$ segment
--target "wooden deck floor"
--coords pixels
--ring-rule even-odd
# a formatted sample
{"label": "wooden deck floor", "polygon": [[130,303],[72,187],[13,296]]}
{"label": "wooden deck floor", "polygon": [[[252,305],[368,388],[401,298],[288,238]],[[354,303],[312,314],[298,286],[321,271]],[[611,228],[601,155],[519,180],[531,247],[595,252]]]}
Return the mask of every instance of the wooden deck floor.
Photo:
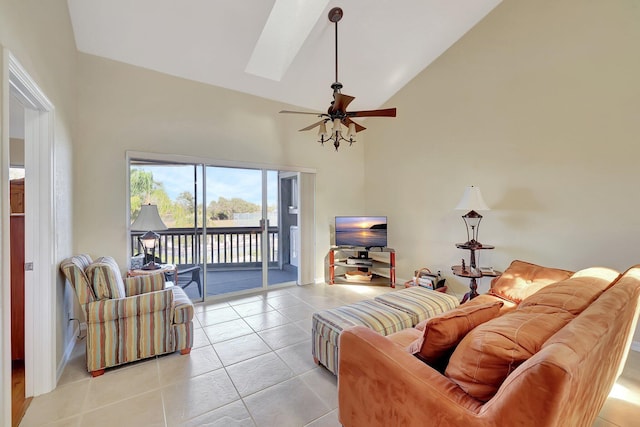
{"label": "wooden deck floor", "polygon": [[[258,269],[244,269],[220,271],[215,269],[207,269],[206,279],[207,281],[206,291],[207,297],[224,295],[237,292],[262,289],[262,272]],[[288,265],[281,269],[269,269],[268,276],[268,282],[269,286],[285,283],[295,283],[297,279],[297,268],[293,266]],[[186,293],[193,300],[200,300],[201,296],[197,284],[192,282],[184,286],[190,278],[179,276],[178,285],[183,286]],[[202,271],[200,273],[200,282],[204,285],[204,275]]]}

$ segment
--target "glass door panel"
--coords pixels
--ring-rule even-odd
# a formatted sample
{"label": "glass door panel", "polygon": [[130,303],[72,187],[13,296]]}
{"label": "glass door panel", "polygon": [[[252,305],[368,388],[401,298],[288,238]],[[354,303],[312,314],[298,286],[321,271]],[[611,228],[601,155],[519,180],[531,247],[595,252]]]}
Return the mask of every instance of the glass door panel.
{"label": "glass door panel", "polygon": [[[160,217],[166,228],[158,230],[132,230],[130,234],[131,253],[133,257],[144,252],[138,238],[147,231],[155,231],[158,235],[154,256],[157,263],[164,264],[175,264],[177,268],[177,285],[183,288],[189,297],[195,301],[204,299],[204,268],[201,258],[203,197],[202,190],[198,188],[198,183],[202,183],[203,165],[166,163],[138,160],[130,160],[130,214],[132,222],[136,219],[142,205],[151,204],[157,206]],[[176,277],[170,276],[168,280],[174,281]]]}
{"label": "glass door panel", "polygon": [[263,240],[261,223],[263,210],[262,193],[262,170],[212,166],[206,166],[207,221],[206,250],[207,278],[207,295],[215,295],[263,288],[262,270]]}

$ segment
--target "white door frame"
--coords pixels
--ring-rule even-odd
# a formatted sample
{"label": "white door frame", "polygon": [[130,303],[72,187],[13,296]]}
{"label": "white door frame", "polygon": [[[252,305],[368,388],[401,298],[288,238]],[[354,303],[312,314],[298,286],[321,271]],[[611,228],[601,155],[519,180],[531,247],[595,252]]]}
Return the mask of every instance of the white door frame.
{"label": "white door frame", "polygon": [[[55,242],[54,169],[53,129],[54,115],[54,106],[8,49],[3,49],[2,100],[3,111],[2,122],[2,139],[3,153],[8,153],[9,138],[8,125],[9,96],[14,96],[25,108],[25,263],[33,262],[33,270],[25,272],[25,396],[36,396],[53,390],[56,385],[56,306],[55,289],[57,268],[55,262]],[[10,338],[6,332],[10,331],[10,298],[2,298],[2,304],[4,341],[1,359],[2,377],[11,379],[11,363]],[[2,252],[2,295],[10,296],[10,247],[7,239],[3,239]],[[11,396],[10,380],[2,383],[4,399],[1,406],[5,406],[1,412],[10,414]],[[2,206],[2,226],[3,234],[9,230],[10,205],[5,202]],[[3,178],[8,176],[9,159],[1,165]]]}

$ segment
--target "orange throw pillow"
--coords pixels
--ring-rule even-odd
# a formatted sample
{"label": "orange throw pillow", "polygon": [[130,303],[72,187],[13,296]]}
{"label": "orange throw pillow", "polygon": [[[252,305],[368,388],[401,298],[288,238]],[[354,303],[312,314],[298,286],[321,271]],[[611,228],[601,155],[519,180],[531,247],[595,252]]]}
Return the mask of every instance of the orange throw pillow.
{"label": "orange throw pillow", "polygon": [[502,300],[490,303],[479,305],[462,306],[427,320],[422,337],[410,345],[408,350],[436,369],[443,368],[453,350],[469,331],[481,324],[498,316],[503,305]]}
{"label": "orange throw pillow", "polygon": [[493,280],[489,292],[491,294],[518,304],[524,299],[533,294],[547,285],[567,279],[572,276],[573,272],[571,271],[541,266],[518,260],[514,260],[501,276]]}

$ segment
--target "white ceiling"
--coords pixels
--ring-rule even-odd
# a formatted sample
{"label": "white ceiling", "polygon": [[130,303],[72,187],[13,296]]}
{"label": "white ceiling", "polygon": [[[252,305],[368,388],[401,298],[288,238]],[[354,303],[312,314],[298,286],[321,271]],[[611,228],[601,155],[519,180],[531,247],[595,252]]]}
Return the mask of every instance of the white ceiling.
{"label": "white ceiling", "polygon": [[356,97],[349,110],[378,108],[492,10],[501,0],[256,0],[67,0],[77,47],[79,51],[204,83],[239,91],[317,111],[325,111],[329,105],[335,76],[334,25],[326,18],[330,9],[337,6],[343,8],[344,16],[338,25],[339,57],[339,79],[344,85],[342,92]]}

